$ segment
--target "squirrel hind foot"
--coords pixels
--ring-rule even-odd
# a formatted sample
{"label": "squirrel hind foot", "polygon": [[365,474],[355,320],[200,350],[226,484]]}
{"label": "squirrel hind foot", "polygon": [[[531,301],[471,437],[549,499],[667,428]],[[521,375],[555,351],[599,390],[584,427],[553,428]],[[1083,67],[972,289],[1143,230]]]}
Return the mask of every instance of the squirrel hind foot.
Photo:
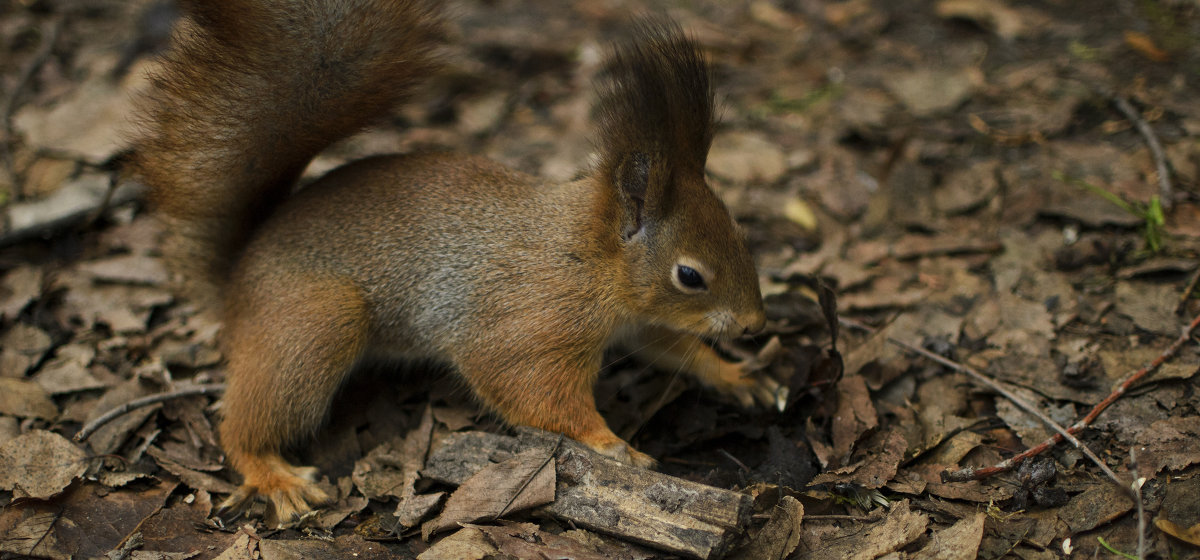
{"label": "squirrel hind foot", "polygon": [[241,456],[236,462],[244,477],[243,484],[218,506],[218,515],[243,511],[255,497],[263,497],[270,507],[276,526],[282,528],[293,524],[312,512],[318,507],[333,501],[315,482],[317,471],[316,467],[299,467],[291,465],[276,453],[259,456]]}
{"label": "squirrel hind foot", "polygon": [[623,440],[616,439],[616,441],[600,443],[591,443],[583,441],[589,447],[600,454],[637,467],[652,470],[657,466],[657,461],[650,456],[637,450]]}

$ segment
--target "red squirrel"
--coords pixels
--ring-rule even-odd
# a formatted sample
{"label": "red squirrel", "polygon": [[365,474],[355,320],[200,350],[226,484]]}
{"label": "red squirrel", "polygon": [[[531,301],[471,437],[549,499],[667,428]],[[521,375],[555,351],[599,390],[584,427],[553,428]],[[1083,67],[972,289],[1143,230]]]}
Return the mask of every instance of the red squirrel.
{"label": "red squirrel", "polygon": [[778,383],[722,358],[700,339],[724,339],[760,330],[766,321],[756,271],[739,229],[704,177],[704,168],[715,125],[710,72],[701,50],[673,24],[656,19],[634,25],[633,39],[615,46],[601,73],[594,132],[598,155],[583,178],[558,185],[470,154],[426,153],[370,157],[344,165],[297,191],[297,179],[317,152],[389,114],[421,79],[436,69],[445,22],[435,0],[183,0],[185,13],[144,104],[144,126],[133,147],[132,172],[150,187],[150,202],[169,230],[163,253],[187,297],[216,309],[224,323],[220,340],[229,378],[218,432],[227,457],[245,481],[222,505],[232,509],[259,495],[269,500],[281,522],[292,520],[330,499],[315,483],[315,468],[290,465],[280,453],[312,435],[322,423],[338,390],[358,362],[369,359],[432,359],[452,365],[480,402],[507,422],[560,432],[605,455],[646,467],[654,462],[614,434],[596,409],[592,390],[607,346],[625,339],[663,368],[683,371],[746,404],[775,402]]}

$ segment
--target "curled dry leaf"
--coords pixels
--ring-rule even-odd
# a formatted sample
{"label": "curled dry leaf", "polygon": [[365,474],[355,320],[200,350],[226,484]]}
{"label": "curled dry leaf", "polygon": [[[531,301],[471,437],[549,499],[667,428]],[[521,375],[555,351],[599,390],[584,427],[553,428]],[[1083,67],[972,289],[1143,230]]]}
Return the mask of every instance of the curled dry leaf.
{"label": "curled dry leaf", "polygon": [[749,544],[732,556],[733,560],[773,560],[787,558],[799,544],[802,530],[801,525],[804,514],[804,506],[792,496],[784,496],[772,511],[770,519]]}

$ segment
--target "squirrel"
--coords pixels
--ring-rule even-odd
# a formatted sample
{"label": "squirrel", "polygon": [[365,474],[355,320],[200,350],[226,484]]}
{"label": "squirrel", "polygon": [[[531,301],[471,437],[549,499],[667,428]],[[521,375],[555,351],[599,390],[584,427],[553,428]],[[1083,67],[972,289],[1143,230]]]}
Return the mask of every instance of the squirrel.
{"label": "squirrel", "polygon": [[374,156],[345,164],[300,189],[296,183],[308,164],[321,150],[388,115],[424,77],[439,68],[446,23],[434,0],[182,0],[184,14],[143,105],[143,127],[132,148],[131,172],[149,188],[152,211],[167,224],[163,254],[175,278],[181,278],[185,297],[216,310],[224,324],[219,340],[228,373],[218,433],[227,459],[244,481],[221,508],[241,508],[254,497],[266,498],[280,522],[294,520],[331,499],[316,485],[316,468],[292,465],[281,455],[320,428],[343,381],[362,360],[432,359],[451,365],[481,403],[508,423],[562,433],[605,455],[647,468],[655,462],[612,433],[596,407],[592,390],[607,347],[625,340],[662,368],[683,371],[746,405],[775,403],[781,386],[746,364],[725,360],[701,339],[725,339],[762,330],[766,319],[755,266],[733,217],[706,182],[704,168],[714,129],[714,92],[702,50],[674,24],[656,17],[633,24],[633,39],[615,45],[600,74],[594,121],[597,155],[582,178],[556,185],[475,155],[432,153]]}

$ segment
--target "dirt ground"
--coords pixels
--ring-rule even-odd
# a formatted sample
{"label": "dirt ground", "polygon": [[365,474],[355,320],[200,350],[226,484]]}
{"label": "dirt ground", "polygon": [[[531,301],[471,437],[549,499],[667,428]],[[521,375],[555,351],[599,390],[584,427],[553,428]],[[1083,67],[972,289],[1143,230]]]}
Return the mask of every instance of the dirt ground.
{"label": "dirt ground", "polygon": [[[746,410],[680,378],[614,354],[596,390],[612,429],[660,461],[662,473],[751,496],[754,510],[723,547],[739,558],[1194,558],[1200,555],[1200,343],[1194,330],[1200,306],[1200,4],[1193,0],[846,0],[532,2],[465,0],[456,3],[450,66],[384,125],[338,144],[311,164],[310,177],[367,154],[427,150],[470,151],[555,181],[570,180],[589,162],[591,86],[607,44],[648,8],[665,11],[698,39],[713,63],[722,118],[708,162],[709,179],[744,227],[757,262],[769,318],[767,331],[728,350],[735,355],[778,347],[765,371],[790,387],[785,410]],[[339,501],[301,526],[276,531],[257,509],[238,519],[214,519],[213,508],[238,482],[216,442],[217,392],[177,397],[122,413],[80,445],[70,439],[104,412],[142,397],[220,383],[224,374],[213,325],[167,291],[156,223],[147,217],[138,186],[117,179],[138,92],[177,14],[170,3],[103,0],[20,0],[0,4],[0,213],[0,558],[316,558],[324,557],[521,558],[673,558],[660,541],[632,545],[603,529],[585,530],[545,506],[505,513],[503,521],[469,518],[425,540],[420,523],[436,516],[456,485],[432,477],[420,460],[458,431],[508,432],[434,365],[372,367],[343,390],[328,426],[295,458],[320,468]],[[1063,442],[1010,470],[973,479],[959,469],[992,467],[1055,434],[1024,407],[1070,428],[1119,387],[1123,394],[1073,434],[1098,460]]]}

